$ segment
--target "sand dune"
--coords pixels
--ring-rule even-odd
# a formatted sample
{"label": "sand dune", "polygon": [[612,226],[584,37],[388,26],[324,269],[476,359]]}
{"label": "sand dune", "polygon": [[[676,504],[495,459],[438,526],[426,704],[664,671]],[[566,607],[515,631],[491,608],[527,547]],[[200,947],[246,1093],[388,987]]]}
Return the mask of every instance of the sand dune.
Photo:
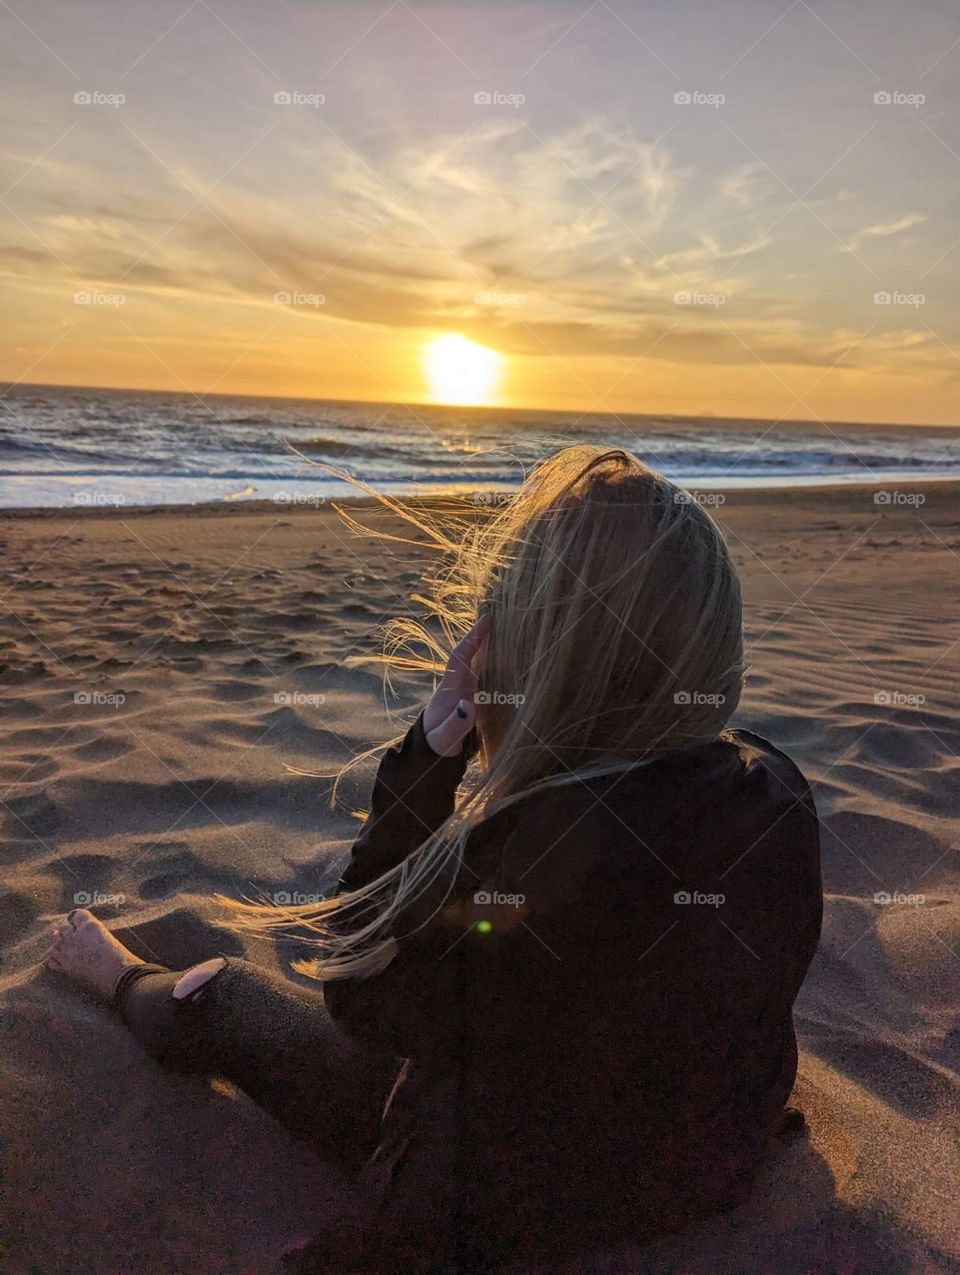
{"label": "sand dune", "polygon": [[[229,506],[222,509],[7,516],[0,578],[0,863],[3,867],[0,901],[0,1118],[6,1154],[3,1240],[9,1272],[265,1273],[342,1198],[344,1184],[237,1093],[161,1072],[102,1008],[40,967],[53,919],[83,901],[144,956],[180,966],[222,950],[285,966],[292,949],[230,935],[213,895],[328,889],[356,826],[345,810],[365,805],[370,768],[347,781],[344,811],[329,809],[330,781],[286,770],[327,770],[398,730],[423,689],[400,678],[388,718],[379,676],[343,666],[346,656],[374,649],[376,623],[405,609],[425,556],[348,537],[330,511]],[[931,485],[924,506],[877,506],[870,490],[731,494],[719,512],[744,575],[750,676],[738,720],[791,752],[811,779],[824,823],[825,922],[821,947],[796,1009],[802,1052],[796,1098],[811,1127],[768,1167],[753,1199],[736,1213],[638,1251],[591,1256],[584,1272],[920,1272],[957,1269],[960,1252],[958,1101],[960,946],[960,709],[956,581],[960,531],[956,488]]]}

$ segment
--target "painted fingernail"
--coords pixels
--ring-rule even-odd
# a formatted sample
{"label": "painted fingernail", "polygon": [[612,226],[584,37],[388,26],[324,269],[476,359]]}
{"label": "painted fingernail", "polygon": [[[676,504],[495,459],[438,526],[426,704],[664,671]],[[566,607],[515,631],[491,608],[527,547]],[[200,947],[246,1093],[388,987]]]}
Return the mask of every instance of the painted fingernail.
{"label": "painted fingernail", "polygon": [[80,909],[72,909],[67,915],[67,920],[72,922],[73,919],[79,910]]}
{"label": "painted fingernail", "polygon": [[469,714],[469,703],[465,700],[461,700],[458,704],[456,710],[458,717],[465,720]]}

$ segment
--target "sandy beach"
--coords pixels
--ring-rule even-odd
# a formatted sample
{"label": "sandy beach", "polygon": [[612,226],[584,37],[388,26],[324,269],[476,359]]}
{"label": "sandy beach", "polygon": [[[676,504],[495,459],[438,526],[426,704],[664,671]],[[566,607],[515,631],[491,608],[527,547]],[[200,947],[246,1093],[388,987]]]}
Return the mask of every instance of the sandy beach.
{"label": "sandy beach", "polygon": [[[358,768],[346,785],[343,810],[330,810],[330,781],[296,771],[327,771],[404,728],[425,688],[400,678],[387,698],[378,671],[344,667],[347,657],[375,650],[377,623],[410,610],[427,552],[351,537],[329,507],[230,506],[6,513],[0,533],[0,758],[3,884],[0,896],[0,1115],[4,1161],[3,1269],[14,1275],[61,1272],[65,1253],[85,1275],[266,1275],[344,1199],[345,1184],[236,1091],[168,1074],[148,1059],[107,1010],[42,967],[53,921],[76,904],[87,905],[142,956],[177,967],[228,951],[287,970],[296,948],[233,936],[214,895],[315,894],[329,889],[365,806],[372,766]],[[960,487],[942,482],[914,488],[924,501],[879,500],[869,487],[730,492],[716,510],[743,575],[750,676],[736,720],[790,752],[810,778],[823,823],[825,910],[822,944],[796,1007],[801,1056],[795,1102],[806,1110],[810,1131],[777,1154],[750,1202],[722,1219],[640,1250],[592,1256],[583,1272],[894,1273],[956,1270],[960,1255],[957,989],[960,984],[960,694],[957,615]]]}

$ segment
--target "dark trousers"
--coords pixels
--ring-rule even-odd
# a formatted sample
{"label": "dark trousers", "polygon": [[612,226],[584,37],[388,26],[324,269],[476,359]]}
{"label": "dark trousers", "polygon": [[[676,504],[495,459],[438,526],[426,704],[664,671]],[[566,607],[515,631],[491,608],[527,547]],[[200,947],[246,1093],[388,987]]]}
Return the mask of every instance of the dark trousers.
{"label": "dark trousers", "polygon": [[225,1078],[239,1087],[298,1138],[344,1168],[357,1169],[377,1146],[382,1108],[398,1071],[399,1061],[364,1050],[345,1035],[326,1010],[322,990],[297,986],[245,960],[226,958],[226,965],[190,998],[178,1000],[171,993],[182,975],[155,964],[134,967],[121,977],[114,998],[124,1022],[150,1054],[161,1063],[185,1072]]}

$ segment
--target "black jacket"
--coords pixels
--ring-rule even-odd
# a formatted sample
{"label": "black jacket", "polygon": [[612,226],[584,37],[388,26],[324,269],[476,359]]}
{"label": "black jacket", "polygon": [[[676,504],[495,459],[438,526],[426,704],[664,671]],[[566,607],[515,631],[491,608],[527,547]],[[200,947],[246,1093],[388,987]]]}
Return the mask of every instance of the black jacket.
{"label": "black jacket", "polygon": [[[410,909],[397,927],[398,953],[384,973],[325,985],[328,1007],[350,1034],[387,1046],[408,1061],[383,1119],[383,1141],[368,1171],[371,1208],[350,1240],[320,1240],[304,1270],[478,1272],[510,1263],[528,1270],[668,1230],[740,1202],[773,1142],[797,1069],[791,1008],[819,940],[822,907],[817,816],[808,786],[790,759],[753,733],[734,729],[713,742],[607,777],[568,784],[525,799],[473,830],[452,895],[438,911],[435,893]],[[450,814],[467,758],[439,759],[428,746],[419,719],[400,747],[386,752],[377,776],[370,815],[340,886],[355,889],[399,862]]]}

